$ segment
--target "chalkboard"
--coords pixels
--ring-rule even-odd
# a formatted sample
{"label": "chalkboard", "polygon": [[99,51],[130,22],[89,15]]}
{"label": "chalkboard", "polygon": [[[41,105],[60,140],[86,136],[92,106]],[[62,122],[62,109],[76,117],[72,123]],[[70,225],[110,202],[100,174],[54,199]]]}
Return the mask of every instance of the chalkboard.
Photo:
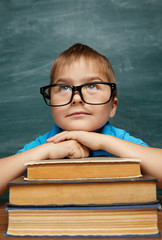
{"label": "chalkboard", "polygon": [[39,87],[49,84],[49,73],[52,63],[61,52],[69,47],[73,44],[79,42],[89,45],[106,56],[110,61],[115,71],[118,88],[118,94],[119,102],[117,114],[111,122],[114,126],[124,129],[134,136],[140,138],[151,146],[162,148],[162,13],[162,1],[160,0],[88,0],[40,0],[36,1],[32,0],[8,0],[6,1],[0,0],[0,56],[0,157],[4,157],[15,153],[27,143],[50,130],[53,124],[50,108],[46,106],[39,92]]}

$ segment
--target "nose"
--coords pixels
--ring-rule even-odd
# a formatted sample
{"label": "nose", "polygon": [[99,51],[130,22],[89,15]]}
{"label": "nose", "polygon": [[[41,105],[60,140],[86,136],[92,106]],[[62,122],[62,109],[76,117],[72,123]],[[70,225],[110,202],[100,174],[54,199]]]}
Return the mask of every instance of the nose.
{"label": "nose", "polygon": [[77,91],[75,91],[72,99],[71,104],[77,104],[78,103],[83,104],[83,102],[79,92]]}

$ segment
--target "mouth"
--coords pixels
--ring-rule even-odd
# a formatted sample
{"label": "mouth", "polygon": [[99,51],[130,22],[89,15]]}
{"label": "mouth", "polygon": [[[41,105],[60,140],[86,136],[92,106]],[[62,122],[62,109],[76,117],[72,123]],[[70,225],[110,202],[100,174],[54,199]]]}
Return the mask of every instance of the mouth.
{"label": "mouth", "polygon": [[88,115],[92,115],[86,112],[80,111],[77,112],[74,112],[68,115],[67,117],[79,117]]}

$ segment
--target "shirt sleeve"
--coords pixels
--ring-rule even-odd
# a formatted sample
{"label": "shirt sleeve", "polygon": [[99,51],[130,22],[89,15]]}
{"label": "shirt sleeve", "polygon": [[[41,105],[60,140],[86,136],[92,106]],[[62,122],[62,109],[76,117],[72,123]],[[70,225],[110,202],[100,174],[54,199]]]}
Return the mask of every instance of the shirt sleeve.
{"label": "shirt sleeve", "polygon": [[[140,139],[138,138],[136,138],[132,136],[128,133],[125,130],[114,127],[108,123],[104,128],[101,133],[107,135],[113,136],[124,140],[138,144],[143,146],[147,146],[148,148],[148,144],[147,144]],[[92,151],[92,156],[114,156],[108,152],[102,150],[98,150],[96,151]]]}
{"label": "shirt sleeve", "polygon": [[135,143],[140,145],[147,146],[149,145],[147,144],[140,139],[132,136],[127,132],[125,130],[118,128],[117,128],[113,126],[108,123],[104,128],[102,131],[103,134],[110,135],[124,140]]}
{"label": "shirt sleeve", "polygon": [[18,151],[16,152],[19,153],[20,153],[33,148],[45,143],[46,143],[46,139],[48,138],[48,133],[45,134],[45,135],[37,137],[35,140],[27,144],[21,149]]}
{"label": "shirt sleeve", "polygon": [[148,144],[147,144],[140,139],[138,138],[136,138],[132,136],[128,133],[124,131],[123,136],[122,135],[121,139],[135,143],[140,145],[147,146],[148,148]]}
{"label": "shirt sleeve", "polygon": [[52,129],[52,130],[43,135],[38,137],[33,141],[27,144],[21,149],[16,153],[20,153],[33,148],[46,143],[46,140],[51,137],[55,135],[61,131],[61,129],[55,124]]}

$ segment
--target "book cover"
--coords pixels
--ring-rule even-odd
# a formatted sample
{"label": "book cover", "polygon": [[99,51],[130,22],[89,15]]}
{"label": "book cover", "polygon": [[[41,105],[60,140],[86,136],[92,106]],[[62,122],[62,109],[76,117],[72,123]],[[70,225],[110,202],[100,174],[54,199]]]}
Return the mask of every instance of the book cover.
{"label": "book cover", "polygon": [[18,178],[8,184],[9,188],[9,203],[15,205],[84,205],[91,204],[89,205],[100,204],[136,204],[152,202],[156,201],[156,179],[148,176],[144,176],[139,178],[126,178],[99,180],[90,180],[60,181],[56,180],[50,181],[25,181],[23,177]]}
{"label": "book cover", "polygon": [[138,177],[142,176],[140,166],[140,160],[136,159],[108,157],[88,157],[90,158],[74,159],[67,159],[49,160],[35,161],[26,163],[27,169],[27,176],[26,180],[38,180],[67,179],[98,179],[111,178],[130,177],[130,178],[134,177]]}
{"label": "book cover", "polygon": [[12,207],[8,208],[9,222],[7,232],[7,236],[43,236],[66,237],[122,237],[131,237],[150,236],[155,237],[160,235],[158,228],[157,210],[161,207],[160,204],[151,204],[153,205],[119,206],[78,207],[55,207],[51,208],[46,206],[41,208],[20,208]]}

